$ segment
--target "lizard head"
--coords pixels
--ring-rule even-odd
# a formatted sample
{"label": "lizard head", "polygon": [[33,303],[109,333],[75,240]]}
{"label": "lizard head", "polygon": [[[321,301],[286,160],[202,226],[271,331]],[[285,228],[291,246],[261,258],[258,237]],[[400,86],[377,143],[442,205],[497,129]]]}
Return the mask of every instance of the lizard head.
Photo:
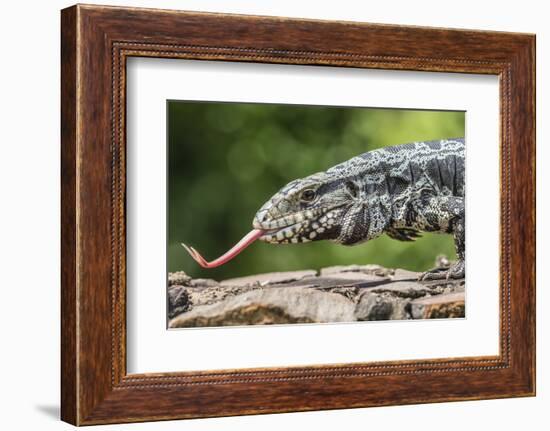
{"label": "lizard head", "polygon": [[182,244],[194,260],[205,268],[213,268],[227,263],[258,239],[265,242],[278,244],[299,243],[322,240],[329,240],[346,245],[352,245],[372,238],[380,234],[384,225],[376,221],[385,221],[380,217],[372,217],[364,195],[354,177],[334,176],[327,171],[290,182],[269,199],[258,211],[253,220],[253,229],[223,255],[209,262],[196,250],[192,247]]}
{"label": "lizard head", "polygon": [[330,181],[325,173],[317,173],[307,177],[292,181],[283,187],[264,204],[256,214],[253,220],[253,227],[264,232],[258,239],[265,242],[282,244],[293,243],[300,243],[321,240],[330,240],[340,242],[341,228],[354,196],[359,192],[355,183],[351,181],[337,180]]}

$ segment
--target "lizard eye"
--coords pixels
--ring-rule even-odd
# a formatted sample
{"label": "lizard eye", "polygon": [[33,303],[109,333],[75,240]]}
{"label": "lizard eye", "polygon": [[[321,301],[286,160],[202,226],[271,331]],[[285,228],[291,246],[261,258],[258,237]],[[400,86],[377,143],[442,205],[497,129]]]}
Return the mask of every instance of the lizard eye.
{"label": "lizard eye", "polygon": [[352,181],[347,181],[345,185],[348,192],[353,198],[357,198],[359,192],[357,184],[356,184]]}
{"label": "lizard eye", "polygon": [[305,202],[311,202],[315,199],[316,195],[316,192],[312,189],[305,189],[301,194],[300,199]]}

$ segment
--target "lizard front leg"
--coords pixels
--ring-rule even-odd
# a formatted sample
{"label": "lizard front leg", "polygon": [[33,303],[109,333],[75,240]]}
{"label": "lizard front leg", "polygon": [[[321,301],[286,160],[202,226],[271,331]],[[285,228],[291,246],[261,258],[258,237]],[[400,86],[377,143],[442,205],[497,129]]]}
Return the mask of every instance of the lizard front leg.
{"label": "lizard front leg", "polygon": [[450,267],[448,271],[447,278],[459,279],[465,277],[465,220],[464,215],[454,221],[454,235],[455,247],[457,255],[457,261]]}
{"label": "lizard front leg", "polygon": [[461,279],[465,277],[465,262],[464,219],[463,217],[453,221],[455,231],[454,232],[455,247],[457,255],[457,261],[448,268],[437,268],[424,272],[418,279],[422,281],[448,279]]}
{"label": "lizard front leg", "polygon": [[418,280],[460,279],[465,277],[465,221],[464,198],[452,196],[431,198],[431,203],[427,206],[429,213],[423,216],[428,220],[437,220],[437,224],[441,232],[447,232],[453,234],[457,256],[457,261],[449,268],[435,268],[423,273]]}

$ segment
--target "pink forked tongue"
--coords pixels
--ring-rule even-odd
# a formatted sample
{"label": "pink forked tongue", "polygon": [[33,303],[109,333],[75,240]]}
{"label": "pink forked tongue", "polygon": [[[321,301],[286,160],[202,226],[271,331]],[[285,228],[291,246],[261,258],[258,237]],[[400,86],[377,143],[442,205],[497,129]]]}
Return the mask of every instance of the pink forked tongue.
{"label": "pink forked tongue", "polygon": [[182,243],[182,245],[195,261],[203,268],[214,268],[222,265],[230,261],[247,247],[264,234],[266,231],[259,229],[254,229],[242,238],[239,242],[223,255],[210,262],[206,261],[193,247],[190,247]]}

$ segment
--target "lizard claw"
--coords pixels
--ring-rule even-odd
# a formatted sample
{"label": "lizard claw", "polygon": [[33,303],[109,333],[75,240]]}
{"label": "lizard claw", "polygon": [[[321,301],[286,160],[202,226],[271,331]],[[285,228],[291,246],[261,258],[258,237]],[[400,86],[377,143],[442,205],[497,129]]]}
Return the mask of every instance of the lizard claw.
{"label": "lizard claw", "polygon": [[465,264],[464,260],[459,260],[449,267],[441,267],[432,269],[421,274],[418,278],[419,281],[442,280],[461,279],[465,277]]}

